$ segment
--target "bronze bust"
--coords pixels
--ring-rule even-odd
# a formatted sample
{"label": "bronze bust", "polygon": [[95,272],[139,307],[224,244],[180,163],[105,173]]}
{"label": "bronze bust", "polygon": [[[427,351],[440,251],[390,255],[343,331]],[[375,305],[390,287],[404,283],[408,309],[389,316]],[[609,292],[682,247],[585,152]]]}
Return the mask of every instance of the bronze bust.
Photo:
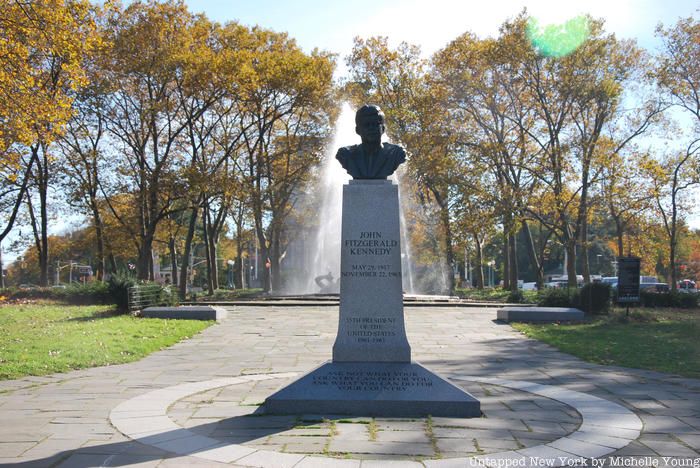
{"label": "bronze bust", "polygon": [[362,138],[362,144],[339,148],[336,158],[347,172],[355,179],[385,179],[392,174],[406,159],[406,152],[401,146],[388,143],[381,143],[381,137],[385,130],[384,114],[378,106],[372,105],[364,105],[357,111],[355,119],[356,127],[355,131]]}

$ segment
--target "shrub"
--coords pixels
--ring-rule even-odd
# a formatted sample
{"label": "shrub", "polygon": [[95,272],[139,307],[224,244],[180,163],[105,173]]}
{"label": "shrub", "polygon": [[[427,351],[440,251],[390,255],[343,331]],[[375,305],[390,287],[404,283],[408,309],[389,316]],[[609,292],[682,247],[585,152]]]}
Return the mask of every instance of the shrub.
{"label": "shrub", "polygon": [[640,302],[643,307],[648,307],[652,308],[661,307],[671,307],[671,293],[667,292],[659,292],[655,291],[641,290],[640,293]]}
{"label": "shrub", "polygon": [[178,301],[176,296],[169,286],[165,287],[158,283],[152,282],[140,282],[135,285],[138,288],[139,302],[136,307],[161,306],[172,306],[177,305]]}
{"label": "shrub", "polygon": [[611,290],[610,285],[602,283],[588,283],[583,286],[580,291],[578,303],[580,309],[587,313],[598,314],[608,313],[610,306]]}
{"label": "shrub", "polygon": [[648,291],[642,290],[640,293],[640,301],[642,306],[654,308],[659,307],[672,307],[685,308],[689,309],[698,307],[698,299],[700,295],[691,293],[669,292],[664,292]]}
{"label": "shrub", "polygon": [[60,288],[40,287],[31,287],[33,288],[21,289],[15,289],[10,297],[13,299],[63,299],[65,295],[64,291]]}
{"label": "shrub", "polygon": [[112,297],[109,291],[108,284],[101,281],[94,281],[83,284],[75,283],[64,289],[55,289],[55,291],[63,294],[66,301],[71,303],[80,304],[110,304],[114,302]]}
{"label": "shrub", "polygon": [[576,288],[547,288],[538,292],[538,305],[546,307],[578,307],[579,303],[579,290]]}
{"label": "shrub", "polygon": [[506,302],[511,303],[524,303],[525,301],[525,297],[522,291],[518,289],[518,290],[510,292],[506,300]]}
{"label": "shrub", "polygon": [[119,309],[125,312],[128,311],[128,303],[129,299],[128,294],[128,289],[136,285],[138,281],[131,274],[121,271],[123,272],[117,272],[112,274],[108,282],[108,290],[113,302],[117,305]]}
{"label": "shrub", "polygon": [[16,289],[14,288],[3,290],[0,295],[12,299],[45,299],[63,301],[74,304],[109,304],[113,303],[112,299],[109,293],[107,284],[99,281],[84,283],[74,283],[66,287],[39,287],[24,289]]}
{"label": "shrub", "polygon": [[676,292],[674,293],[670,293],[670,302],[673,307],[688,308],[686,309],[694,308],[698,307],[698,299],[699,295],[696,293],[686,293]]}

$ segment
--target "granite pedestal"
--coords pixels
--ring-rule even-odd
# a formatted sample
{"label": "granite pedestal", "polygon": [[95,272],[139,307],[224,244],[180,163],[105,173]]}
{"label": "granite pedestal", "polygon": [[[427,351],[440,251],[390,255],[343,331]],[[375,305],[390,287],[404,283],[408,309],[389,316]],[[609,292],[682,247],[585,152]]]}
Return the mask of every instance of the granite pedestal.
{"label": "granite pedestal", "polygon": [[215,320],[220,321],[224,319],[227,315],[225,310],[217,307],[207,306],[179,306],[169,307],[156,306],[152,307],[148,307],[142,310],[139,315],[145,318],[177,319],[194,320]]}
{"label": "granite pedestal", "polygon": [[575,308],[549,307],[522,307],[512,306],[502,308],[497,311],[497,319],[501,321],[510,322],[538,322],[543,323],[566,322],[575,322],[582,321],[586,318],[584,312]]}
{"label": "granite pedestal", "polygon": [[481,415],[479,401],[461,389],[411,359],[411,349],[406,336],[403,306],[398,193],[398,187],[388,180],[352,180],[343,190],[340,295],[340,313],[337,337],[333,349],[333,359],[272,395],[264,402],[263,411],[272,414],[330,414],[364,416],[419,417],[428,415],[450,417],[477,417]]}

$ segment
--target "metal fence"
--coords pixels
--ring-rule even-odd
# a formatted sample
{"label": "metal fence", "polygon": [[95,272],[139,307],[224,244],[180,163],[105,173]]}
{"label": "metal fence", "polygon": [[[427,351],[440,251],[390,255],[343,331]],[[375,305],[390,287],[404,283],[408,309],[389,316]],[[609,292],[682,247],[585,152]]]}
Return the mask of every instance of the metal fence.
{"label": "metal fence", "polygon": [[168,287],[164,288],[157,284],[144,284],[128,288],[128,309],[132,313],[150,306],[165,305],[173,305],[177,304],[177,291]]}

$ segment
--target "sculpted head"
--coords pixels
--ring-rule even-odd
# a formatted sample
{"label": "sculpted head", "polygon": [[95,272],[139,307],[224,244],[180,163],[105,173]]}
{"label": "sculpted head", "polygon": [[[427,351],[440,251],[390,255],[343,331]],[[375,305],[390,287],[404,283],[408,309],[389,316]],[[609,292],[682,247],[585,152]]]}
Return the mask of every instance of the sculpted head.
{"label": "sculpted head", "polygon": [[363,105],[357,112],[355,117],[356,129],[356,133],[360,135],[363,143],[377,144],[381,143],[381,137],[385,130],[384,114],[378,106],[374,105]]}

